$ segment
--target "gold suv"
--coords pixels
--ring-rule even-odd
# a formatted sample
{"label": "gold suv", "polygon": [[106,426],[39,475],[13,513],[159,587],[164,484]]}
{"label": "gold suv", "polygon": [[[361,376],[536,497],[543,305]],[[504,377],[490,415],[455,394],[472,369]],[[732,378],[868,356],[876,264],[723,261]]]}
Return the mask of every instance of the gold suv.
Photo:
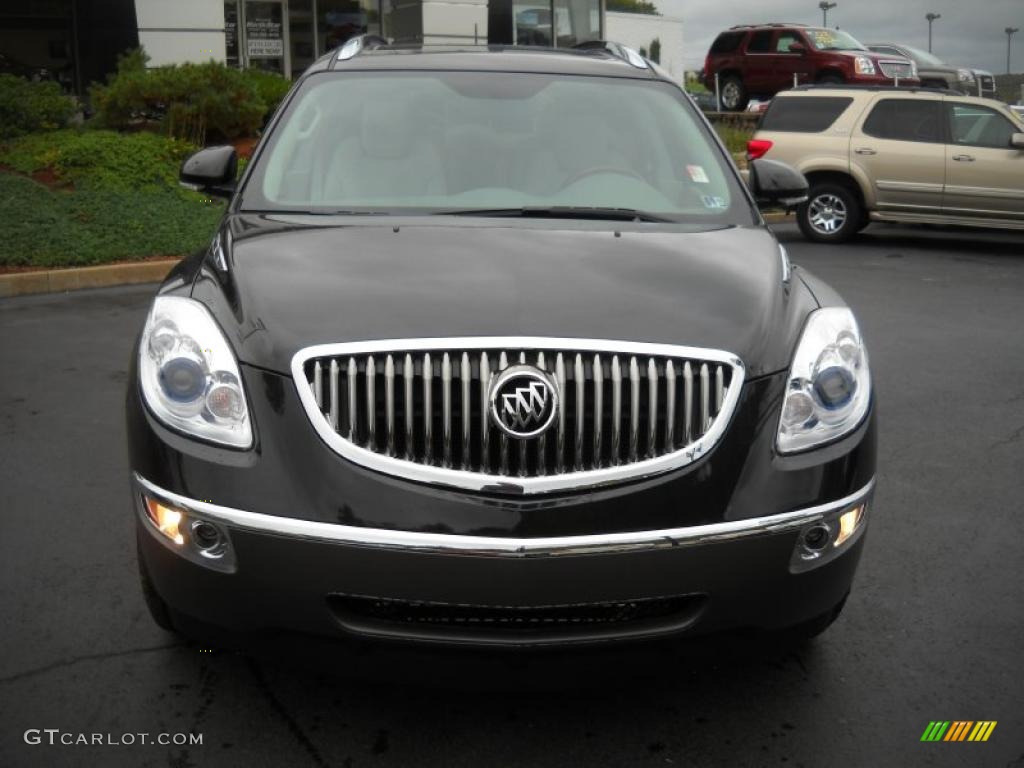
{"label": "gold suv", "polygon": [[949,224],[1024,230],[1024,121],[999,102],[947,92],[885,88],[825,87],[805,86],[781,93],[773,100],[748,148],[748,160],[766,157],[788,163],[806,175],[810,187],[807,201],[797,209],[798,223],[806,238],[821,242],[844,242],[873,221]]}

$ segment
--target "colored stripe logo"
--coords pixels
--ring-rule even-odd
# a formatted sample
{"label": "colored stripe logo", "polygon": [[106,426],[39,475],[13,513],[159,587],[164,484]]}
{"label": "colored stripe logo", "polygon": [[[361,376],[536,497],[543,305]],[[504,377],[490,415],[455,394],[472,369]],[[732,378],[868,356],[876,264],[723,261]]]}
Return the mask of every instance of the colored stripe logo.
{"label": "colored stripe logo", "polygon": [[974,742],[988,741],[998,721],[930,721],[921,737],[921,742],[936,742],[940,741],[955,742],[969,741]]}

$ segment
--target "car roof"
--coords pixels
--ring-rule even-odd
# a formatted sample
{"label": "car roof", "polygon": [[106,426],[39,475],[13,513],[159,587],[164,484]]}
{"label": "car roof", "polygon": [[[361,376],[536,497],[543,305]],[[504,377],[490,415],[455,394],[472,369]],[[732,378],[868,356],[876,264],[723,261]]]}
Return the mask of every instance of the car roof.
{"label": "car roof", "polygon": [[808,28],[808,25],[800,23],[770,22],[766,23],[757,24],[735,25],[721,34],[726,32],[752,30],[764,29],[787,28]]}
{"label": "car roof", "polygon": [[564,74],[641,79],[666,79],[649,63],[640,67],[604,49],[570,49],[517,46],[474,45],[462,46],[429,46],[425,45],[365,47],[349,58],[339,59],[339,48],[322,57],[307,69],[306,73],[328,70],[338,71],[439,70]]}
{"label": "car roof", "polygon": [[829,95],[843,95],[852,96],[861,95],[869,97],[879,94],[906,96],[917,98],[926,98],[939,99],[954,97],[958,100],[983,106],[991,106],[994,101],[1002,106],[1002,103],[992,99],[967,95],[958,91],[947,89],[929,89],[916,87],[839,85],[803,85],[781,92],[776,97],[799,97]]}

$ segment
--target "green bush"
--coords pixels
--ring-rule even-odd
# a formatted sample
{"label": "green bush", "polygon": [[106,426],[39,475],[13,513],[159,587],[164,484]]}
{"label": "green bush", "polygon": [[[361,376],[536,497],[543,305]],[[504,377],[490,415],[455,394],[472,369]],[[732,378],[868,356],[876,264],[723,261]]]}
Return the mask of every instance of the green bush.
{"label": "green bush", "polygon": [[63,93],[58,83],[49,81],[35,82],[8,74],[0,74],[0,139],[7,139],[27,133],[63,127],[75,112],[75,102]]}
{"label": "green bush", "polygon": [[264,121],[274,111],[290,89],[292,84],[290,80],[278,74],[257,69],[242,70],[244,78],[254,86],[264,107]]}
{"label": "green bush", "polygon": [[[121,59],[118,71],[110,77],[107,84],[94,86],[90,91],[98,122],[105,127],[123,130],[139,122],[158,119],[169,136],[201,145],[209,141],[229,140],[255,134],[261,125],[267,106],[254,80],[239,70],[214,62],[165,66],[147,70],[138,63],[144,61],[144,54],[129,53]],[[268,93],[273,89],[263,85]]]}
{"label": "green bush", "polygon": [[26,266],[47,267],[80,266],[156,256],[180,256],[198,250],[207,244],[223,211],[223,202],[202,199],[199,195],[182,196],[177,189],[166,188],[143,191],[123,191],[89,188],[70,192],[50,189],[26,177],[0,172],[0,204],[10,222],[0,240],[0,266]]}
{"label": "green bush", "polygon": [[177,177],[181,162],[197,148],[188,142],[144,132],[121,134],[106,130],[67,130],[29,135],[12,141],[0,148],[0,163],[24,174],[30,174],[43,169],[52,169],[59,180],[73,184],[77,188],[99,189],[121,191],[168,189],[178,193]]}

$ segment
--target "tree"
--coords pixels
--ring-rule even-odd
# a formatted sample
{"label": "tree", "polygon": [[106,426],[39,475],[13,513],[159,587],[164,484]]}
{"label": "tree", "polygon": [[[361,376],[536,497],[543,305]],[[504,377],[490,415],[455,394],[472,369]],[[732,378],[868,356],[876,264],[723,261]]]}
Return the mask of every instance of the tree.
{"label": "tree", "polygon": [[607,0],[606,5],[606,10],[612,12],[637,13],[651,15],[660,15],[656,7],[653,3],[646,0]]}
{"label": "tree", "polygon": [[650,55],[649,57],[651,61],[660,64],[661,43],[659,38],[655,38],[651,43],[649,49]]}

